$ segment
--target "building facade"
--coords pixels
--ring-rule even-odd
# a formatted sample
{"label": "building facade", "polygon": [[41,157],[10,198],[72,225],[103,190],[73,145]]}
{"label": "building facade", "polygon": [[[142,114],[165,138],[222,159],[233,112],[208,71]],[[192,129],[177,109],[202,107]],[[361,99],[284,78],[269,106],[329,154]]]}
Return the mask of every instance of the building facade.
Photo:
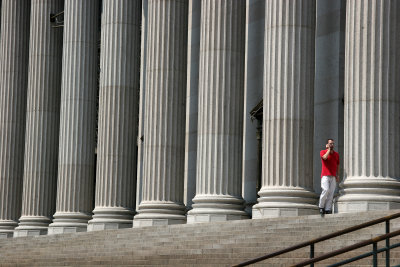
{"label": "building facade", "polygon": [[400,208],[400,115],[399,67],[400,5],[397,1],[351,0],[101,0],[1,0],[0,60],[0,238],[147,226],[317,214],[320,188],[320,150],[324,149],[327,137],[335,139],[341,158],[341,181],[335,203],[335,213]]}

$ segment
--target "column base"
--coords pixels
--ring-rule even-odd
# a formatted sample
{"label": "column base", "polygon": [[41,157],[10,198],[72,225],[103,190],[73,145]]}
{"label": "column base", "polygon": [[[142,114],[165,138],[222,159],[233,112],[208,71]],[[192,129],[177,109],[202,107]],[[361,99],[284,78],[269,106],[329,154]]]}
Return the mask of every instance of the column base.
{"label": "column base", "polygon": [[134,211],[131,209],[120,207],[110,207],[106,208],[95,208],[93,212],[93,219],[88,222],[87,231],[110,230],[120,229],[125,228],[131,228],[133,219]]}
{"label": "column base", "polygon": [[20,221],[19,226],[15,228],[13,237],[20,237],[33,236],[46,235],[48,231],[48,226],[51,222],[51,219],[45,216],[21,216]]}
{"label": "column base", "polygon": [[218,222],[234,220],[240,220],[249,218],[248,214],[244,210],[244,200],[236,197],[223,195],[203,195],[197,196],[193,199],[193,209],[188,212],[187,221],[188,224],[194,223],[213,222]]}
{"label": "column base", "polygon": [[396,202],[387,202],[371,201],[366,200],[364,201],[338,202],[335,208],[338,212],[339,213],[360,212],[368,211],[389,210],[400,209],[400,203]]}
{"label": "column base", "polygon": [[18,225],[17,221],[9,220],[0,220],[0,239],[8,238],[13,237],[14,230]]}
{"label": "column base", "polygon": [[59,234],[70,233],[83,232],[87,232],[87,222],[91,219],[91,215],[87,213],[77,212],[56,212],[54,215],[53,223],[49,225],[48,231],[48,235]]}
{"label": "column base", "polygon": [[400,209],[400,183],[397,179],[385,177],[376,177],[372,178],[368,177],[347,177],[345,181],[339,185],[341,186],[340,195],[336,201],[335,208],[339,213],[372,211],[377,210],[385,210]]}
{"label": "column base", "polygon": [[302,188],[294,187],[268,187],[261,189],[259,193],[260,197],[257,204],[253,206],[252,217],[254,219],[281,217],[287,217],[319,214],[319,209],[317,205],[318,197],[314,192]]}
{"label": "column base", "polygon": [[133,223],[133,227],[152,226],[168,225],[177,224],[186,224],[185,207],[183,204],[179,204],[172,202],[161,202],[143,201],[139,206],[138,210],[138,214],[134,218]]}

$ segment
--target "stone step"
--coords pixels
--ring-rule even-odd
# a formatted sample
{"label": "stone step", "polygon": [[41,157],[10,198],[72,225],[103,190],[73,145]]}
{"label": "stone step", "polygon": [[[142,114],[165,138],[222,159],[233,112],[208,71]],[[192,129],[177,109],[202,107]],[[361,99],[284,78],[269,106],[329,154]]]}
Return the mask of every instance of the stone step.
{"label": "stone step", "polygon": [[[299,217],[266,219],[235,221],[222,223],[208,223],[192,225],[180,225],[149,227],[49,236],[14,238],[0,241],[0,266],[38,266],[83,265],[92,266],[105,265],[166,266],[189,266],[193,265],[216,266],[227,266],[272,252],[348,227],[373,219],[395,213],[395,211],[387,212],[379,212],[361,213],[356,216],[352,214],[340,214],[328,215],[323,218],[316,215]],[[384,223],[370,228],[347,234],[338,239],[329,240],[316,245],[315,251],[316,255],[328,251],[332,251],[381,234],[385,232]],[[280,256],[268,263],[263,263],[259,266],[286,266],[291,262],[307,259],[309,251],[307,247]],[[400,252],[392,251],[392,261],[400,261]],[[369,247],[352,252],[348,255],[355,255],[361,251],[369,251]],[[390,224],[393,229],[400,226],[399,220]],[[391,243],[400,242],[400,238],[394,238]]]}
{"label": "stone step", "polygon": [[[185,239],[207,239],[205,240],[214,239],[228,238],[235,236],[238,238],[243,237],[245,238],[266,235],[272,237],[279,236],[282,232],[290,234],[293,233],[305,232],[305,235],[309,235],[315,232],[317,234],[323,234],[335,231],[344,228],[339,226],[335,227],[331,227],[326,231],[324,225],[318,228],[302,227],[294,228],[296,229],[278,230],[274,231],[270,230],[248,233],[239,233],[239,234],[228,232],[220,232],[217,237],[214,232],[213,236],[209,233],[199,234],[197,236],[191,235],[175,235],[171,233],[167,236],[159,236],[161,237],[154,236],[150,238],[146,238],[146,240],[155,240],[159,241],[166,240],[171,240],[171,235],[174,240]],[[89,235],[92,233],[87,233],[88,235],[81,238],[77,237],[74,238],[74,234],[64,235],[56,239],[51,237],[31,237],[15,238],[13,242],[16,243],[24,243],[28,240],[33,239],[40,244],[41,240],[46,243],[59,242],[72,242],[87,241],[88,236],[93,241],[100,241],[112,237],[122,242],[128,240],[131,242],[141,242],[143,237],[129,234],[127,231],[125,235],[109,235],[95,238]],[[383,226],[373,226],[367,231],[375,233],[384,233],[384,229]],[[0,246],[5,245],[10,242],[0,242]]]}

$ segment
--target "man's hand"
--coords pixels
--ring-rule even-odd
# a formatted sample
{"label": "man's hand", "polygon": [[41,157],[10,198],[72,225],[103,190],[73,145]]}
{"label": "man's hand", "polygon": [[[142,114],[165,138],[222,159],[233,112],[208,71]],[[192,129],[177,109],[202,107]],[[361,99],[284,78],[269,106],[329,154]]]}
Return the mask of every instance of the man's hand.
{"label": "man's hand", "polygon": [[336,182],[339,183],[340,179],[339,180],[339,175],[336,175]]}
{"label": "man's hand", "polygon": [[332,148],[328,145],[330,144],[326,144],[326,149],[328,149],[328,152],[331,153],[332,152]]}
{"label": "man's hand", "polygon": [[323,160],[326,160],[331,152],[331,149],[328,144],[326,145],[327,151],[322,157]]}

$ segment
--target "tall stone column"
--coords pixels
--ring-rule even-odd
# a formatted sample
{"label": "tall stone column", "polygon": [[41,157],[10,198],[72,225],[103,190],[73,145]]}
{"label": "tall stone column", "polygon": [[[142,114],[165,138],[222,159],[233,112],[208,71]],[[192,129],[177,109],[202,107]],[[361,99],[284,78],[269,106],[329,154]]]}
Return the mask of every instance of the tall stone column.
{"label": "tall stone column", "polygon": [[14,236],[21,236],[46,234],[48,225],[55,210],[56,192],[57,166],[59,122],[62,50],[62,28],[52,28],[50,24],[50,14],[54,14],[63,10],[63,0],[32,0],[31,7],[28,84],[26,118],[26,127],[22,207],[22,214],[19,225],[15,230]]}
{"label": "tall stone column", "polygon": [[98,52],[97,46],[99,29],[99,0],[66,0],[64,11],[64,30],[61,99],[58,169],[58,179],[56,209],[53,222],[49,227],[49,234],[83,231],[87,231],[87,222],[91,218],[94,180],[95,150],[95,140],[97,88]]}
{"label": "tall stone column", "polygon": [[138,214],[134,219],[134,226],[177,224],[186,222],[185,209],[183,202],[185,132],[185,114],[187,40],[188,4],[186,0],[174,0],[170,1],[148,0],[147,34],[147,48],[146,89],[143,151],[143,177],[142,200],[138,209]]}
{"label": "tall stone column", "polygon": [[95,202],[94,214],[88,225],[88,231],[131,227],[133,217],[135,202],[136,168],[136,137],[137,133],[139,76],[140,58],[140,34],[141,0],[103,0],[103,8],[101,34],[100,77],[99,113],[97,164]]}
{"label": "tall stone column", "polygon": [[241,195],[242,189],[242,154],[244,75],[246,0],[238,0],[234,1],[226,0],[217,1],[213,0],[201,0],[201,23],[199,81],[198,114],[197,159],[196,195],[193,201],[193,208],[188,214],[188,223],[230,220],[248,218],[244,210],[243,199]]}
{"label": "tall stone column", "polygon": [[313,190],[313,122],[314,60],[315,12],[315,0],[301,0],[297,1],[283,0],[281,1],[267,1],[265,5],[265,24],[264,57],[265,61],[263,95],[263,126],[262,187],[259,193],[258,203],[253,208],[253,218],[306,215],[316,213],[318,209],[316,205],[316,196]]}
{"label": "tall stone column", "polygon": [[18,220],[21,214],[21,205],[23,174],[23,164],[25,133],[26,103],[28,75],[28,66],[29,38],[30,6],[30,1],[3,0],[1,8],[1,33],[0,46],[0,238],[5,237],[12,237],[14,228],[18,225]]}
{"label": "tall stone column", "polygon": [[345,119],[344,134],[345,141],[344,152],[344,167],[343,172],[346,180],[341,184],[342,190],[337,204],[339,212],[400,209],[400,123],[399,119],[400,109],[400,82],[399,71],[400,53],[399,49],[400,37],[398,33],[400,29],[400,3],[396,1],[381,1],[367,0],[365,1],[347,1],[347,8],[345,62]]}

